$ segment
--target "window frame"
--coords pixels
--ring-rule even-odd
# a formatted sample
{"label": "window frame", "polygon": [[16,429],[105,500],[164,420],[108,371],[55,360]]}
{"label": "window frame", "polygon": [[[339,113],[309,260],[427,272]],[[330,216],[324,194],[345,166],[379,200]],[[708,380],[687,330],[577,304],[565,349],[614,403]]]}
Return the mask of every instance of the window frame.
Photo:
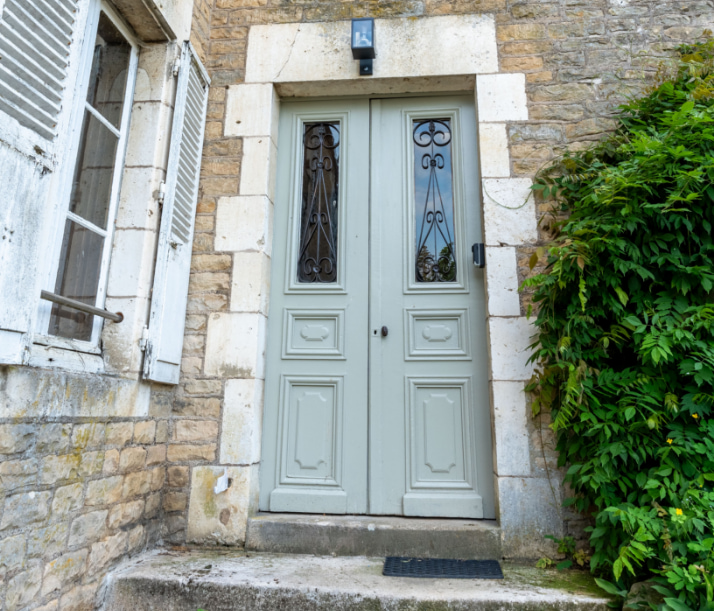
{"label": "window frame", "polygon": [[[114,8],[104,0],[90,0],[87,18],[82,30],[83,34],[78,42],[81,46],[78,64],[79,69],[74,87],[65,93],[65,102],[71,109],[65,148],[67,154],[59,162],[51,193],[58,193],[55,204],[51,206],[53,219],[47,237],[52,249],[42,274],[44,289],[54,293],[58,272],[66,221],[77,218],[69,209],[72,185],[79,152],[82,128],[86,110],[86,99],[94,53],[94,47],[100,16],[102,11],[126,40],[131,49],[121,118],[109,202],[95,306],[101,308],[105,304],[116,216],[119,203],[136,83],[140,45],[132,30]],[[90,341],[79,340],[50,335],[48,331],[53,303],[39,299],[37,320],[32,340],[35,344],[93,354],[101,354],[101,337],[104,318],[94,316]]]}

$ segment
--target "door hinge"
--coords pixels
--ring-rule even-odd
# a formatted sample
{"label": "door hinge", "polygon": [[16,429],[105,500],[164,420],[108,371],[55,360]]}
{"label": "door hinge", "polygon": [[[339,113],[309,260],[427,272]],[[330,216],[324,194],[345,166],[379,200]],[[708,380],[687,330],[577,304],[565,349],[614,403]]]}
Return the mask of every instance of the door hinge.
{"label": "door hinge", "polygon": [[145,351],[147,346],[149,334],[148,331],[148,326],[144,326],[142,330],[142,331],[139,343],[140,349],[141,351]]}
{"label": "door hinge", "polygon": [[181,64],[181,60],[179,56],[174,62],[172,68],[172,73],[174,77],[177,77],[179,73]]}
{"label": "door hinge", "polygon": [[157,199],[159,206],[163,206],[165,198],[166,190],[166,185],[164,181],[161,181],[159,188]]}

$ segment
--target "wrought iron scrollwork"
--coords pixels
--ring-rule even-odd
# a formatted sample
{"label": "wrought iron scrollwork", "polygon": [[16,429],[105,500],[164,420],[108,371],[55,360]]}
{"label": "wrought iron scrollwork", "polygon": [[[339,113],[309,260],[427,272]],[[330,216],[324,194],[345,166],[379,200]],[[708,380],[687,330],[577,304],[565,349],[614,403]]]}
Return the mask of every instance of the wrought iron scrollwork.
{"label": "wrought iron scrollwork", "polygon": [[310,282],[326,283],[335,282],[337,277],[337,234],[339,171],[339,154],[340,136],[338,123],[305,123],[304,133],[303,200],[301,214],[301,227],[298,266],[298,278],[300,282]]}
{"label": "wrought iron scrollwork", "polygon": [[[450,190],[451,176],[451,161],[450,148],[452,137],[449,119],[414,121],[413,140],[416,146],[415,153],[415,174],[419,165],[423,171],[416,179],[417,186],[416,193],[418,197],[425,190],[418,187],[425,182],[426,190],[420,224],[416,248],[416,282],[453,282],[456,278],[456,264],[452,234],[453,230],[453,203]],[[445,180],[449,180],[449,207],[445,206],[439,181],[441,175]],[[428,149],[419,160],[417,154],[420,149]],[[444,153],[448,155],[448,162],[445,161]]]}

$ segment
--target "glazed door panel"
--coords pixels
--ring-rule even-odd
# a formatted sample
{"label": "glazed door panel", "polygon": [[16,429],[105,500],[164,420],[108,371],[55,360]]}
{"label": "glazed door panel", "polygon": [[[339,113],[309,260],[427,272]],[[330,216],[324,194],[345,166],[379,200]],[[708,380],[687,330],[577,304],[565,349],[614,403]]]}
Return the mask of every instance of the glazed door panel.
{"label": "glazed door panel", "polygon": [[262,510],[317,513],[367,513],[367,460],[368,208],[369,104],[367,100],[350,102],[282,104],[279,134],[278,177],[274,215],[274,236],[265,397],[260,506]]}
{"label": "glazed door panel", "polygon": [[[376,514],[481,518],[495,518],[493,500],[483,272],[472,265],[471,245],[482,241],[475,113],[472,98],[450,98],[372,100],[371,146],[370,391],[370,512]],[[381,331],[382,327],[389,329],[385,338]]]}

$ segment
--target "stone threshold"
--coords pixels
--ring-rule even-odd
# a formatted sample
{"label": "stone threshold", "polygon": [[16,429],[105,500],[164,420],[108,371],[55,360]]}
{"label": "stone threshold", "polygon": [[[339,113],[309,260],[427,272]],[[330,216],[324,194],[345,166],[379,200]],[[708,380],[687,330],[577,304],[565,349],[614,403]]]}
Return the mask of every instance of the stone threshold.
{"label": "stone threshold", "polygon": [[608,600],[594,585],[589,575],[574,571],[556,572],[503,563],[505,580],[418,579],[385,577],[381,575],[383,558],[286,555],[201,549],[183,552],[158,550],[143,555],[109,574],[105,582],[103,611],[195,611],[199,609],[212,611],[459,611],[606,611]]}
{"label": "stone threshold", "polygon": [[345,556],[409,556],[416,557],[478,559],[501,559],[501,530],[496,521],[458,519],[393,517],[389,516],[358,516],[258,513],[247,520],[246,549],[261,552]]}

